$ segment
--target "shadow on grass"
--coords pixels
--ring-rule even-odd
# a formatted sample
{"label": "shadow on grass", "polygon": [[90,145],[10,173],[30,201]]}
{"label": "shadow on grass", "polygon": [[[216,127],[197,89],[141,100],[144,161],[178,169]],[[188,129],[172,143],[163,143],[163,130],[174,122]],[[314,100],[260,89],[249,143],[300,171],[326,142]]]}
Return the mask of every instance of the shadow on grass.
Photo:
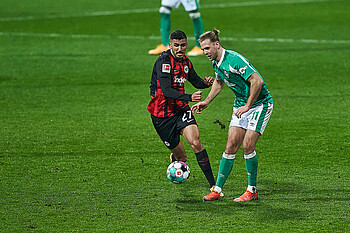
{"label": "shadow on grass", "polygon": [[232,198],[226,197],[220,200],[212,202],[205,202],[197,198],[199,197],[191,197],[189,194],[184,197],[176,200],[175,208],[181,211],[192,212],[196,213],[201,212],[206,212],[206,214],[214,213],[218,216],[247,216],[252,217],[253,215],[256,220],[268,222],[272,222],[284,220],[291,220],[302,219],[306,214],[307,216],[307,212],[299,209],[284,207],[280,207],[266,200],[258,200],[250,202],[238,203],[233,202]]}
{"label": "shadow on grass", "polygon": [[286,182],[280,183],[277,187],[268,182],[262,185],[272,187],[268,190],[261,189],[260,199],[255,201],[237,203],[233,201],[233,197],[228,195],[218,201],[208,202],[204,202],[198,195],[183,191],[181,197],[174,200],[175,208],[181,211],[191,212],[195,213],[202,212],[206,214],[215,213],[220,216],[249,216],[250,219],[253,215],[256,220],[270,222],[285,220],[297,220],[302,218],[307,215],[307,211],[305,209],[301,209],[296,206],[287,205],[290,200],[276,198],[278,199],[273,198],[274,195],[287,195],[291,192],[297,193],[302,187],[298,185]]}

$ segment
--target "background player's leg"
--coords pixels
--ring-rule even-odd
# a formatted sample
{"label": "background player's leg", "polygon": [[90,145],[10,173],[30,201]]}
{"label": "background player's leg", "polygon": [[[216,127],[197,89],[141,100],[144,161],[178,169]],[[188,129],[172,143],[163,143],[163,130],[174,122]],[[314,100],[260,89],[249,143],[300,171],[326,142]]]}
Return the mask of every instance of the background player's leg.
{"label": "background player's leg", "polygon": [[159,10],[160,16],[160,30],[162,41],[162,43],[158,45],[155,49],[149,50],[148,53],[152,55],[156,55],[161,54],[161,53],[169,48],[168,43],[169,45],[169,38],[171,27],[171,21],[170,17],[171,9],[173,8],[169,7],[161,6]]}
{"label": "background player's leg", "polygon": [[204,27],[200,12],[196,11],[197,12],[193,12],[189,13],[189,15],[192,20],[194,27],[194,28],[195,46],[200,47],[199,41],[198,40],[201,34],[203,34]]}
{"label": "background player's leg", "polygon": [[203,27],[204,29],[203,23],[200,12],[196,11],[192,12],[190,12],[189,15],[192,20],[194,27],[195,46],[189,51],[187,55],[190,56],[195,56],[202,55],[204,54],[200,47],[198,40],[200,36],[203,32]]}
{"label": "background player's leg", "polygon": [[171,27],[171,21],[170,17],[171,9],[172,8],[163,6],[160,9],[160,29],[162,40],[162,44],[166,46],[169,44],[169,38]]}

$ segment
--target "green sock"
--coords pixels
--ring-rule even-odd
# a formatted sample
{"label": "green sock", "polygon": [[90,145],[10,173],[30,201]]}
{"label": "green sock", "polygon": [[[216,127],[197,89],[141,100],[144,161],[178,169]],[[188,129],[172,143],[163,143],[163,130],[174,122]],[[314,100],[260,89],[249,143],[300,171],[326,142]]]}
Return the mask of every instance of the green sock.
{"label": "green sock", "polygon": [[162,40],[162,44],[167,46],[169,43],[169,38],[171,27],[171,25],[170,14],[164,13],[160,13],[160,29]]}
{"label": "green sock", "polygon": [[245,159],[246,168],[248,176],[248,185],[252,186],[256,186],[257,180],[258,161],[255,150],[253,153],[246,155],[244,155]]}
{"label": "green sock", "polygon": [[200,16],[196,18],[192,18],[192,19],[194,26],[195,45],[199,47],[200,47],[200,45],[198,41],[198,40],[200,36],[203,32],[204,25],[203,24],[202,18]]}
{"label": "green sock", "polygon": [[216,186],[222,188],[224,184],[232,169],[234,162],[235,154],[231,155],[227,154],[224,151],[222,158],[220,162],[218,175],[216,183]]}

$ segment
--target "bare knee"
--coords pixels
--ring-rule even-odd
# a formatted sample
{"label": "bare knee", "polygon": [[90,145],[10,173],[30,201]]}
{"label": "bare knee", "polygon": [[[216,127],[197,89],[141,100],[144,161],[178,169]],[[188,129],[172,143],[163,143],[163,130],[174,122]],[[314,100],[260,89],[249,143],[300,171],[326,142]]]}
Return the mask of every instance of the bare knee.
{"label": "bare knee", "polygon": [[229,154],[234,154],[238,151],[239,147],[239,145],[237,145],[234,143],[230,141],[228,141],[226,145],[225,152]]}
{"label": "bare knee", "polygon": [[254,131],[248,130],[242,144],[244,154],[249,154],[253,152],[254,152],[257,142],[260,136],[260,134]]}
{"label": "bare knee", "polygon": [[190,145],[194,152],[197,153],[203,150],[204,149],[199,139],[194,139],[196,140],[192,140],[190,143]]}
{"label": "bare knee", "polygon": [[252,153],[255,149],[255,144],[252,144],[248,142],[244,142],[242,148],[243,146],[243,150],[244,154],[248,154]]}

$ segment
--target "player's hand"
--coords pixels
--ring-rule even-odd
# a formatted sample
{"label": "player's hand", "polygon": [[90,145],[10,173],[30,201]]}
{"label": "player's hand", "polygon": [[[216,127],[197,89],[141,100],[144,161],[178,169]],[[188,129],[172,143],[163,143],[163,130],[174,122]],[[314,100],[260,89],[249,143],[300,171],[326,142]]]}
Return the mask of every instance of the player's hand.
{"label": "player's hand", "polygon": [[201,113],[201,111],[208,107],[208,104],[203,101],[201,102],[200,102],[192,106],[191,109],[192,113],[202,114]]}
{"label": "player's hand", "polygon": [[205,77],[204,79],[204,83],[208,86],[212,86],[213,82],[214,82],[214,78],[210,76],[211,77]]}
{"label": "player's hand", "polygon": [[240,107],[236,110],[234,114],[239,118],[241,118],[242,114],[243,114],[249,110],[249,107],[245,106],[242,106]]}
{"label": "player's hand", "polygon": [[198,91],[192,94],[192,100],[190,101],[194,102],[197,102],[201,100],[202,98],[202,91]]}

